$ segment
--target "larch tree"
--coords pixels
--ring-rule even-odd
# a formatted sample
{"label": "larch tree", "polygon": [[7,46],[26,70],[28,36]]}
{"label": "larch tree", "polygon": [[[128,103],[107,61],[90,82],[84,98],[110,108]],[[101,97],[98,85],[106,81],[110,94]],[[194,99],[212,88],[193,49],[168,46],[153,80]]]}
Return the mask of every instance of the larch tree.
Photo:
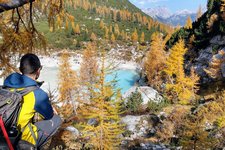
{"label": "larch tree", "polygon": [[115,24],[114,27],[114,32],[116,36],[117,34],[117,37],[120,33],[119,25],[117,24]]}
{"label": "larch tree", "polygon": [[145,35],[143,31],[140,38],[140,44],[144,44],[145,42]]}
{"label": "larch tree", "polygon": [[184,104],[188,104],[195,101],[195,90],[197,87],[197,83],[199,79],[199,77],[195,74],[193,68],[190,74],[190,76],[186,76],[184,72],[184,54],[185,54],[187,50],[185,47],[184,42],[183,40],[179,40],[170,50],[170,54],[167,60],[166,61],[166,67],[164,70],[168,78],[168,81],[166,85],[166,89],[170,96],[172,96],[172,102],[178,101],[179,103]]}
{"label": "larch tree", "polygon": [[104,37],[105,39],[109,39],[109,30],[107,26],[105,26],[105,33]]}
{"label": "larch tree", "polygon": [[16,70],[16,65],[18,62],[21,55],[25,53],[46,53],[46,40],[43,34],[38,31],[35,26],[34,12],[38,12],[46,15],[50,30],[54,31],[56,27],[58,21],[58,25],[62,26],[62,20],[67,20],[64,18],[68,18],[68,13],[66,13],[65,8],[67,1],[61,0],[52,1],[48,0],[44,1],[36,1],[16,0],[10,1],[6,0],[2,0],[0,3],[0,14],[1,12],[0,21],[0,32],[2,39],[0,45],[0,67],[3,71],[1,76],[5,76],[9,73]]}
{"label": "larch tree", "polygon": [[191,29],[192,27],[192,21],[190,16],[189,15],[186,21],[186,23],[184,27],[188,29]]}
{"label": "larch tree", "polygon": [[109,30],[110,33],[114,32],[113,31],[112,25],[110,25]]}
{"label": "larch tree", "polygon": [[161,89],[162,81],[162,72],[164,68],[165,70],[165,64],[166,56],[163,45],[163,41],[162,36],[158,33],[156,32],[152,34],[150,46],[151,46],[150,49],[147,54],[146,59],[144,63],[144,67],[147,75],[148,83],[151,86],[159,90]]}
{"label": "larch tree", "polygon": [[95,33],[92,32],[91,34],[91,38],[90,36],[91,41],[96,41],[97,39],[97,38],[95,34]]}
{"label": "larch tree", "polygon": [[104,29],[105,26],[103,20],[101,20],[99,26],[101,29]]}
{"label": "larch tree", "polygon": [[201,5],[200,5],[197,12],[196,20],[198,20],[202,15],[202,10]]}
{"label": "larch tree", "polygon": [[97,74],[99,74],[98,72],[97,55],[97,49],[94,43],[89,43],[87,46],[87,47],[83,52],[82,62],[81,63],[79,77],[79,84],[82,89],[80,90],[81,92],[82,98],[86,100],[87,101],[92,97],[92,93],[90,92],[93,88],[93,85],[98,81],[97,76],[98,78]]}
{"label": "larch tree", "polygon": [[132,42],[135,43],[138,41],[138,35],[136,27],[135,29],[131,36]]}
{"label": "larch tree", "polygon": [[225,0],[221,0],[220,10],[222,19],[225,20]]}
{"label": "larch tree", "polygon": [[75,99],[77,92],[78,86],[77,75],[76,71],[72,70],[71,67],[69,60],[70,59],[69,55],[70,55],[69,53],[65,51],[64,53],[63,51],[60,57],[59,74],[58,73],[59,81],[59,102],[61,103],[60,112],[66,118],[70,117],[75,114],[76,114],[76,104]]}
{"label": "larch tree", "polygon": [[74,31],[75,34],[80,34],[81,33],[79,24],[76,24]]}
{"label": "larch tree", "polygon": [[[122,139],[120,135],[125,131],[123,131],[124,125],[119,121],[121,120],[119,115],[121,112],[121,105],[120,107],[121,100],[121,96],[118,90],[113,89],[112,83],[105,81],[106,72],[105,63],[105,57],[103,54],[101,61],[100,74],[98,74],[98,82],[92,85],[95,88],[91,90],[93,96],[90,98],[90,102],[83,104],[79,112],[83,116],[81,117],[87,120],[87,121],[80,124],[83,128],[82,133],[84,138],[87,139],[86,146],[87,148],[103,150],[103,149],[107,149],[111,150],[117,148],[120,144]],[[95,119],[98,124],[92,124],[88,123],[88,119]]]}
{"label": "larch tree", "polygon": [[114,43],[116,39],[115,40],[115,36],[112,32],[111,38],[111,42]]}

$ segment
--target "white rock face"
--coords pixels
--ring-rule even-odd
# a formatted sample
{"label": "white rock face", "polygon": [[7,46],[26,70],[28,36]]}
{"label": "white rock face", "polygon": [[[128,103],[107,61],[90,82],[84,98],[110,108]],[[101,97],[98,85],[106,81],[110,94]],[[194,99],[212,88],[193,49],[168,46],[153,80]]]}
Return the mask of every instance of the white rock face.
{"label": "white rock face", "polygon": [[125,137],[128,138],[133,139],[137,139],[137,138],[146,136],[146,134],[147,134],[149,130],[152,126],[148,121],[149,120],[149,116],[144,115],[140,116],[135,116],[129,115],[122,118],[122,123],[126,124],[126,126],[127,130],[131,132],[130,137]]}
{"label": "white rock face", "polygon": [[143,103],[141,104],[145,105],[148,104],[149,101],[160,102],[163,100],[162,96],[160,96],[158,92],[152,88],[147,86],[141,86],[139,87],[135,86],[133,87],[126,92],[123,96],[125,98],[129,97],[132,93],[136,91],[137,88],[137,91],[141,93],[143,99]]}

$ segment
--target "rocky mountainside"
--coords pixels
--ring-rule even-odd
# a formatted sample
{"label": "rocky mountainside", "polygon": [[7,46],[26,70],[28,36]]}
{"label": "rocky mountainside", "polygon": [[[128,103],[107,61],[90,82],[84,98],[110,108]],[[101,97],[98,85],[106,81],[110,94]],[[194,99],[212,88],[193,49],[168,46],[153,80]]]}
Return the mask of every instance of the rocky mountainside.
{"label": "rocky mountainside", "polygon": [[[201,78],[201,83],[206,84],[216,81],[220,80],[224,80],[225,76],[224,69],[224,65],[222,62],[224,61],[223,50],[225,53],[225,19],[224,4],[219,0],[208,0],[207,11],[195,22],[193,22],[191,29],[183,28],[173,34],[171,38],[167,43],[168,48],[170,48],[181,38],[185,40],[188,47],[188,51],[185,56],[185,66],[186,72],[189,72],[191,67],[195,68],[196,72]],[[205,71],[211,67],[216,58],[222,64],[218,65],[216,69],[217,69],[218,76],[214,78],[209,77],[209,76]]]}

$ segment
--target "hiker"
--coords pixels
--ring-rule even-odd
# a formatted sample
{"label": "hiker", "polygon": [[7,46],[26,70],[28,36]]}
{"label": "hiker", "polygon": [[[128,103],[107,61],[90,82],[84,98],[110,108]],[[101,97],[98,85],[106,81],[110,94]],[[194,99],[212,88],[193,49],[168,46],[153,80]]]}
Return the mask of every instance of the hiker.
{"label": "hiker", "polygon": [[[21,138],[18,144],[18,149],[30,149],[30,147],[40,149],[57,130],[60,126],[62,122],[60,117],[54,113],[53,107],[52,107],[48,97],[47,93],[40,88],[41,84],[36,81],[39,77],[42,67],[39,58],[34,54],[27,53],[23,56],[20,61],[20,65],[19,69],[22,74],[18,73],[14,73],[10,75],[5,79],[4,84],[5,87],[15,89],[20,89],[32,86],[37,86],[37,88],[33,91],[24,96],[23,97],[22,107],[18,116],[18,120],[17,124],[18,128],[22,133]],[[35,123],[33,121],[35,113],[37,113],[44,119]]]}

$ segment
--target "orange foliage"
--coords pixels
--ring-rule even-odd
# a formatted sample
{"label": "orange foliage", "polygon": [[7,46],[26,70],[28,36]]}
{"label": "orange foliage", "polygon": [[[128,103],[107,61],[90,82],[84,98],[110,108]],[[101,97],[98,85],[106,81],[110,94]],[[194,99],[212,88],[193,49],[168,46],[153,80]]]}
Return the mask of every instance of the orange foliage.
{"label": "orange foliage", "polygon": [[65,116],[63,117],[68,117],[72,115],[74,113],[76,113],[75,97],[77,92],[78,87],[77,80],[77,76],[76,71],[72,70],[69,61],[69,53],[67,52],[63,52],[60,57],[59,74],[59,101],[62,105],[60,108],[61,111],[60,112]]}

